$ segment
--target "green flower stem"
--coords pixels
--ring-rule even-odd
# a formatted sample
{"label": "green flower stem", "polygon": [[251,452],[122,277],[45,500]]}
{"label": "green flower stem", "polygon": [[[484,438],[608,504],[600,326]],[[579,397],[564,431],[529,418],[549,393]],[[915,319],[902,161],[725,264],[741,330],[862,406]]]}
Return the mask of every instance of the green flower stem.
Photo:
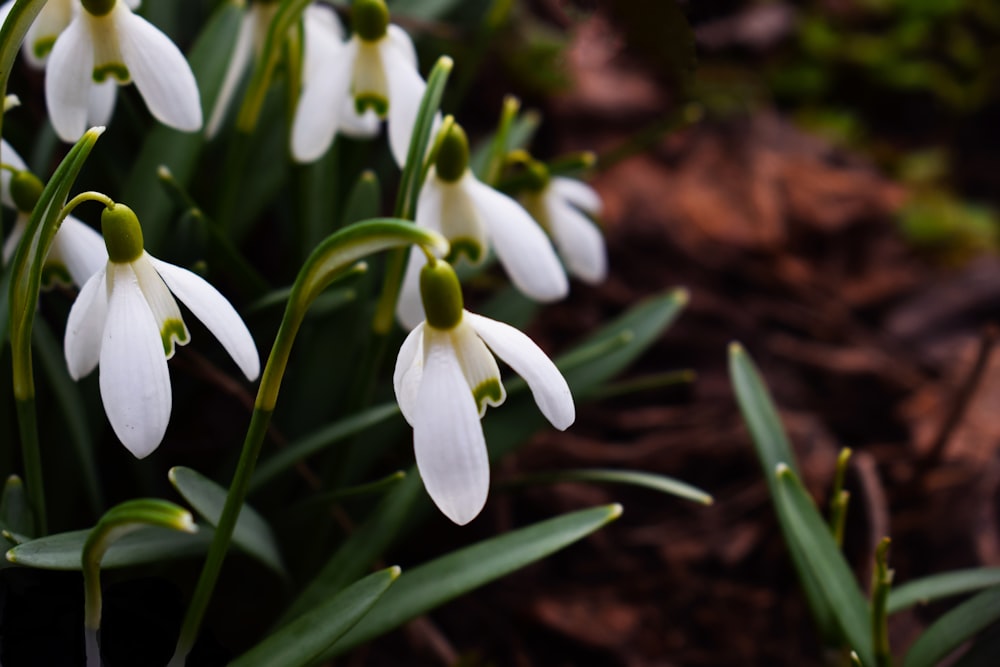
{"label": "green flower stem", "polygon": [[890,544],[890,538],[884,537],[876,548],[871,601],[871,611],[873,642],[875,651],[876,667],[891,667],[892,659],[888,631],[888,616],[887,609],[888,597],[894,573],[888,566],[888,551]]}
{"label": "green flower stem", "polygon": [[254,410],[237,467],[200,576],[182,625],[171,667],[180,667],[193,646],[219,574],[265,438],[295,337],[311,304],[332,282],[363,258],[378,251],[404,247],[415,243],[426,247],[437,254],[448,254],[448,242],[435,232],[418,228],[404,220],[381,219],[358,223],[332,234],[317,247],[304,264],[291,290],[285,312],[260,381]]}
{"label": "green flower stem", "polygon": [[853,451],[849,448],[843,448],[838,456],[834,480],[829,503],[830,516],[829,521],[831,531],[838,546],[842,547],[850,494],[844,488],[845,478],[849,460]]}
{"label": "green flower stem", "polygon": [[100,580],[100,563],[111,544],[122,537],[144,526],[159,526],[189,533],[197,532],[197,528],[189,512],[169,502],[156,499],[139,499],[124,502],[108,510],[89,533],[81,554],[81,562],[84,585],[86,644],[87,650],[87,664],[97,667],[101,664],[97,639],[97,632],[100,628],[102,612],[102,596]]}
{"label": "green flower stem", "polygon": [[[17,398],[16,405],[21,442],[22,462],[25,471],[26,487],[26,496],[33,515],[36,535],[43,536],[47,533],[47,511],[46,507],[42,466],[38,436],[34,396],[26,398]],[[28,361],[30,370],[30,356]]]}

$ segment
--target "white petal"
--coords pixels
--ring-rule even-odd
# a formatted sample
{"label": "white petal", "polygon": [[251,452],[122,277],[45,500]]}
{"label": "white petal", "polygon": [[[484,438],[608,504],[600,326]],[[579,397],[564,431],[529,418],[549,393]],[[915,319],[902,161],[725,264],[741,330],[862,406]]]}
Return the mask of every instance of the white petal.
{"label": "white petal", "polygon": [[349,97],[344,99],[338,130],[343,134],[350,137],[360,139],[367,139],[375,136],[380,132],[381,121],[374,109],[368,108],[362,115],[357,113],[353,100]]}
{"label": "white petal", "polygon": [[602,209],[602,201],[596,190],[587,184],[579,180],[556,176],[551,178],[548,187],[562,198],[583,211],[592,215],[599,215]]}
{"label": "white petal", "polygon": [[476,204],[476,208],[485,221],[492,244],[499,260],[504,267],[513,283],[522,293],[535,300],[546,302],[564,298],[569,290],[568,280],[549,239],[538,224],[523,207],[509,197],[476,180],[470,173],[465,180],[467,189]]}
{"label": "white petal", "polygon": [[93,371],[99,360],[108,307],[106,268],[102,268],[84,283],[69,313],[64,338],[64,351],[69,373],[74,380],[78,380]]}
{"label": "white petal", "polygon": [[500,406],[506,398],[506,392],[501,380],[499,368],[493,355],[469,323],[462,321],[450,334],[455,352],[469,387],[472,391],[481,417],[485,414],[487,405]]}
{"label": "white petal", "polygon": [[168,360],[175,354],[175,344],[186,345],[190,340],[190,335],[174,297],[152,263],[153,258],[144,251],[140,257],[131,263],[144,297],[152,313],[159,329],[165,355]]}
{"label": "white petal", "polygon": [[318,4],[312,4],[307,7],[303,15],[303,29],[304,35],[302,73],[302,82],[308,82],[314,76],[324,76],[324,69],[329,62],[331,58],[336,58],[343,46],[344,30],[336,13],[328,7],[324,7]]}
{"label": "white petal", "polygon": [[69,25],[73,17],[73,0],[48,0],[26,33],[22,51],[29,64],[38,69],[43,68],[48,52],[62,31]]}
{"label": "white petal", "polygon": [[357,50],[357,43],[353,40],[342,47],[331,49],[317,68],[320,75],[310,76],[309,80],[304,82],[303,89],[296,107],[291,136],[291,150],[294,160],[301,162],[310,162],[319,159],[328,149],[337,130],[339,115],[345,97],[350,97],[349,89],[353,65]]}
{"label": "white petal", "polygon": [[[430,329],[425,327],[425,359],[423,376],[418,393],[414,427],[414,446],[417,466],[429,495],[441,511],[456,524],[464,525],[478,515],[485,503],[489,487],[489,464],[485,441],[476,405],[453,351],[447,343],[447,334],[429,335]],[[444,340],[433,340],[440,335]]]}
{"label": "white petal", "polygon": [[[0,163],[10,166],[19,171],[27,169],[26,165],[13,148],[4,140],[0,139]],[[12,174],[9,169],[0,169],[0,195],[3,205],[7,206],[11,208],[16,208],[9,191],[9,185]]]}
{"label": "white petal", "polygon": [[63,263],[76,285],[83,285],[96,273],[106,266],[108,259],[107,250],[102,236],[95,230],[72,216],[68,216],[62,223],[53,241],[49,254],[49,261]]}
{"label": "white petal", "polygon": [[397,301],[396,314],[398,320],[405,329],[413,329],[425,319],[419,283],[419,275],[421,270],[426,263],[426,259],[421,251],[413,247],[410,251],[406,269]]}
{"label": "white petal", "polygon": [[110,78],[91,86],[88,101],[88,125],[92,127],[97,126],[107,126],[113,114],[117,95],[118,83]]}
{"label": "white petal", "polygon": [[121,54],[134,82],[154,118],[169,126],[182,131],[196,131],[202,127],[202,114],[200,96],[195,78],[185,57],[173,42],[160,30],[141,17],[134,14],[120,3],[114,10]]}
{"label": "white petal", "polygon": [[78,15],[61,34],[54,45],[47,63],[45,81],[46,103],[51,123],[61,140],[74,143],[86,130],[89,94],[92,83],[94,55],[89,32],[83,20]]}
{"label": "white petal", "polygon": [[566,265],[569,272],[584,281],[592,284],[601,282],[607,274],[607,260],[604,239],[596,225],[581,212],[566,202],[556,197],[546,196],[543,201],[546,210],[551,233],[556,246]]}
{"label": "white petal", "polygon": [[418,60],[416,51],[411,38],[403,29],[394,24],[390,24],[387,28],[387,36],[389,41],[406,59],[414,69],[418,69]]}
{"label": "white petal", "polygon": [[219,341],[249,380],[256,380],[260,371],[260,361],[255,343],[244,322],[228,300],[204,279],[190,271],[150,257],[154,266],[169,288],[209,330]]}
{"label": "white petal", "polygon": [[216,96],[215,104],[205,129],[205,137],[212,138],[216,134],[225,116],[232,98],[241,79],[245,73],[250,62],[253,51],[253,44],[256,27],[255,23],[259,14],[258,6],[255,2],[246,12],[242,18],[240,26],[227,67],[222,84]]}
{"label": "white petal", "polygon": [[142,293],[137,278],[130,265],[109,263],[111,285],[106,323],[100,354],[100,388],[106,414],[117,437],[137,458],[144,458],[162,442],[170,416],[172,401],[169,373],[156,321]]}
{"label": "white petal", "polygon": [[397,163],[401,168],[405,163],[421,100],[427,85],[409,58],[389,40],[384,39],[378,44],[388,87],[389,100],[388,117],[388,134],[391,151]]}
{"label": "white petal", "polygon": [[8,264],[16,251],[18,245],[27,227],[29,215],[23,212],[18,212],[14,224],[8,237],[3,244],[2,255],[3,265]]}
{"label": "white petal", "polygon": [[544,352],[526,335],[512,326],[475,314],[465,313],[465,318],[494,353],[525,379],[540,410],[556,429],[565,430],[575,421],[575,407],[569,387],[559,370]]}
{"label": "white petal", "polygon": [[393,378],[393,384],[397,402],[404,417],[410,425],[414,425],[417,397],[423,374],[423,324],[419,324],[405,338],[398,353]]}

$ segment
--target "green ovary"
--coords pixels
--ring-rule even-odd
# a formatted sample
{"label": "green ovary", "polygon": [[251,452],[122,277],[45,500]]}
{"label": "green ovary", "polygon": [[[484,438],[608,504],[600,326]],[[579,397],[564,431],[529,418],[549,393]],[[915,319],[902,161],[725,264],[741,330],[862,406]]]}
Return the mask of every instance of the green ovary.
{"label": "green ovary", "polygon": [[109,75],[115,78],[119,82],[124,84],[131,80],[129,70],[124,64],[118,63],[107,63],[94,68],[92,74],[93,80],[98,83],[102,83],[107,79]]}
{"label": "green ovary", "polygon": [[166,320],[161,329],[161,338],[163,345],[165,355],[169,358],[173,355],[175,343],[182,345],[189,343],[188,333],[182,320],[170,318]]}
{"label": "green ovary", "polygon": [[473,390],[473,395],[480,413],[484,412],[486,404],[497,406],[501,404],[504,398],[503,388],[498,378],[490,378],[476,386]]}

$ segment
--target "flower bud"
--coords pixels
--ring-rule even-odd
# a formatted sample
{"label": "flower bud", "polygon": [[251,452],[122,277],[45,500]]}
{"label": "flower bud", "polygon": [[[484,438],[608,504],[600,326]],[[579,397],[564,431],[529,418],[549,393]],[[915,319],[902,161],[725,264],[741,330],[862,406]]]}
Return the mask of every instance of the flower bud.
{"label": "flower bud", "polygon": [[143,252],[143,237],[141,227],[135,213],[128,207],[122,204],[114,204],[102,211],[101,220],[102,230],[110,261],[117,263],[130,263],[139,258]]}
{"label": "flower bud", "polygon": [[31,213],[34,209],[42,193],[44,186],[42,182],[33,174],[27,171],[22,170],[17,172],[12,176],[9,187],[11,196],[18,211],[24,213]]}
{"label": "flower bud", "polygon": [[427,324],[436,329],[443,330],[451,330],[461,322],[464,304],[459,281],[451,265],[444,261],[438,260],[423,267],[420,274],[420,288]]}
{"label": "flower bud", "polygon": [[435,164],[437,176],[443,180],[450,183],[458,181],[464,174],[468,167],[469,157],[469,149],[467,137],[463,129],[457,123],[453,123],[440,143]]}
{"label": "flower bud", "polygon": [[363,40],[370,42],[375,42],[385,36],[389,22],[389,12],[384,0],[355,0],[352,10],[352,26],[355,33]]}

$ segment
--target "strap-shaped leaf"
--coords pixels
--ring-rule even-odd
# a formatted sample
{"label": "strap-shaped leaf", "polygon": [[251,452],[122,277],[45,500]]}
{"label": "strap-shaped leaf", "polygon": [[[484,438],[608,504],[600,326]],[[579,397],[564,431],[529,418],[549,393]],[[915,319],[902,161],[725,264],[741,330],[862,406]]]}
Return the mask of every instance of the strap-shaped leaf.
{"label": "strap-shaped leaf", "polygon": [[958,570],[934,575],[908,582],[892,590],[889,595],[887,609],[890,614],[898,612],[918,604],[926,604],[940,599],[971,592],[984,588],[1000,585],[1000,567]]}
{"label": "strap-shaped leaf", "polygon": [[587,536],[620,516],[622,510],[620,505],[609,505],[579,511],[537,523],[456,551],[406,572],[359,624],[322,656],[328,659],[390,630],[457,597],[551,554]]}
{"label": "strap-shaped leaf", "polygon": [[399,576],[399,567],[392,567],[372,574],[356,582],[328,600],[266,638],[249,651],[230,663],[230,667],[251,667],[271,665],[286,667],[295,667],[313,664],[319,656],[355,625],[372,607]]}
{"label": "strap-shaped leaf", "polygon": [[[110,546],[101,563],[102,569],[111,569],[138,565],[203,554],[206,550],[212,534],[210,529],[203,529],[194,534],[181,533],[158,527],[148,527],[139,529],[123,537]],[[9,550],[6,555],[8,561],[18,565],[42,569],[65,570],[81,570],[81,554],[90,531],[89,529],[56,534],[23,543]]]}
{"label": "strap-shaped leaf", "polygon": [[1000,586],[995,586],[984,591],[946,613],[934,623],[920,636],[907,653],[903,663],[904,667],[933,667],[970,638],[1000,619]]}
{"label": "strap-shaped leaf", "polygon": [[[244,504],[237,520],[233,534],[233,542],[244,551],[274,571],[283,576],[287,575],[274,535],[266,521],[252,508]],[[227,491],[221,486],[192,469],[180,466],[171,469],[168,474],[171,483],[200,516],[214,526],[218,524],[226,499]]]}
{"label": "strap-shaped leaf", "polygon": [[524,484],[574,482],[611,483],[642,487],[689,500],[705,505],[711,505],[713,501],[712,496],[697,487],[668,476],[641,471],[608,469],[571,469],[542,473],[535,473],[519,477],[514,483],[518,485]]}

